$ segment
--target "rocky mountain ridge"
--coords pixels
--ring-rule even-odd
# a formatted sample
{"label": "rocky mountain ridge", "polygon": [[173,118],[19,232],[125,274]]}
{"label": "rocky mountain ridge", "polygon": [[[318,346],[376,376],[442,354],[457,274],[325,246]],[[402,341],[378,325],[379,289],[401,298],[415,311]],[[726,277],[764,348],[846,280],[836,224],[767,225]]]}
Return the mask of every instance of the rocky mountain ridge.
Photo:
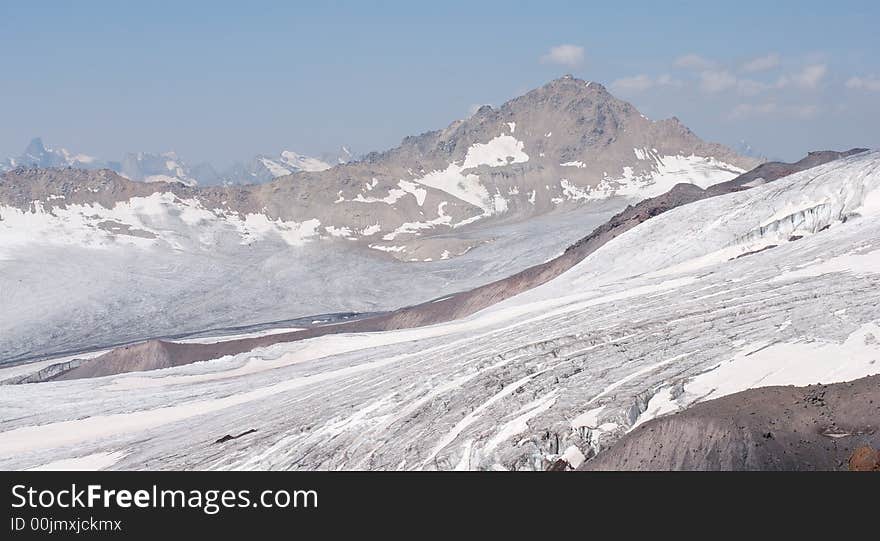
{"label": "rocky mountain ridge", "polygon": [[[160,182],[148,187],[131,185],[107,172],[78,173],[19,168],[6,174],[0,182],[0,204],[26,212],[52,214],[51,208],[69,209],[73,203],[89,206],[85,211],[100,221],[119,219],[118,214],[135,215],[125,229],[152,230],[136,209],[161,206],[169,221],[179,216],[196,216],[225,232],[241,234],[242,244],[256,237],[277,237],[292,245],[322,238],[354,241],[404,261],[427,261],[458,256],[480,244],[458,238],[455,231],[476,222],[515,221],[613,198],[635,201],[660,194],[682,181],[704,187],[733,178],[757,163],[720,145],[703,142],[676,119],[650,121],[630,104],[613,97],[602,85],[565,76],[495,108],[484,106],[468,119],[456,121],[441,130],[405,138],[399,147],[321,171],[323,166],[293,155],[282,156],[287,162],[262,162],[279,174],[295,163],[302,169],[263,185],[214,187],[177,186],[174,182]],[[166,164],[177,165],[172,156],[164,156]],[[143,178],[165,181],[159,174]],[[93,202],[110,211],[92,208]],[[146,202],[132,198],[153,198]],[[80,216],[84,209],[73,209]]]}
{"label": "rocky mountain ridge", "polygon": [[188,186],[237,185],[264,183],[298,171],[323,171],[335,165],[354,160],[356,156],[344,147],[337,153],[325,153],[327,160],[306,156],[290,150],[283,150],[277,155],[260,154],[246,162],[238,162],[220,172],[208,163],[189,164],[173,151],[157,153],[142,152],[128,153],[119,161],[103,160],[88,155],[75,153],[63,148],[47,147],[38,136],[33,139],[20,155],[0,161],[0,173],[19,168],[75,168],[92,170],[109,169],[130,180],[145,182],[181,183]]}

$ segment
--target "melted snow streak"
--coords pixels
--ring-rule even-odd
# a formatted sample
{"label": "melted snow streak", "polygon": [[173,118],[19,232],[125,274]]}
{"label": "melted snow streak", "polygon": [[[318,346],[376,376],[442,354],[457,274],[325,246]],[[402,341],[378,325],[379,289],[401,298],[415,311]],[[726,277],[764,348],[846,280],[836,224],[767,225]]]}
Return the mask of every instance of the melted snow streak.
{"label": "melted snow streak", "polygon": [[[48,465],[134,469],[539,469],[561,456],[578,463],[592,451],[601,450],[636,423],[699,400],[754,386],[849,379],[880,372],[880,209],[878,203],[880,153],[868,153],[822,166],[748,191],[701,201],[660,215],[616,238],[559,278],[463,320],[424,328],[369,334],[327,336],[177,368],[96,379],[3,387],[0,397],[0,467],[24,469]],[[252,430],[257,431],[226,443],[213,443],[222,436]],[[776,246],[758,252],[750,248],[762,242]]]}

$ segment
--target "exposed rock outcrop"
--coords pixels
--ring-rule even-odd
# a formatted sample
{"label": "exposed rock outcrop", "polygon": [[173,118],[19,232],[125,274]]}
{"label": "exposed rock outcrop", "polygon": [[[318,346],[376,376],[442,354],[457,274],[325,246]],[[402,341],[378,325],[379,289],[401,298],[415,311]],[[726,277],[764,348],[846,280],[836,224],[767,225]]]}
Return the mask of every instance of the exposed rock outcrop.
{"label": "exposed rock outcrop", "polygon": [[623,437],[612,446],[581,466],[585,470],[869,470],[877,468],[877,448],[880,444],[880,376],[871,376],[851,382],[803,387],[767,387],[753,389],[697,404],[683,411],[647,422]]}

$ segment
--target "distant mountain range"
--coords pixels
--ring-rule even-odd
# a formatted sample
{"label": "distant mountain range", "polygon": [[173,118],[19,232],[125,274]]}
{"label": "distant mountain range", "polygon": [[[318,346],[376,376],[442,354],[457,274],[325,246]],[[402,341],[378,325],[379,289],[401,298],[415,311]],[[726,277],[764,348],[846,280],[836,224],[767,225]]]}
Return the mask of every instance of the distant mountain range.
{"label": "distant mountain range", "polygon": [[[0,360],[225,326],[242,326],[336,312],[370,312],[407,306],[491,282],[554,257],[592,228],[637,201],[664,193],[680,182],[706,187],[733,179],[759,162],[718,144],[705,142],[675,118],[653,121],[597,83],[563,76],[497,107],[483,107],[467,118],[455,120],[442,129],[404,138],[398,147],[325,169],[349,158],[349,154],[315,160],[290,153],[257,157],[225,177],[206,168],[189,167],[176,155],[133,154],[104,170],[96,160],[36,144],[16,166],[31,160],[38,167],[16,168],[0,175],[0,291],[10,292],[1,302]],[[45,306],[51,305],[53,334],[46,333]],[[27,314],[12,307],[23,303],[32,308]],[[278,176],[268,183],[240,185]]]}
{"label": "distant mountain range", "polygon": [[31,167],[61,167],[96,168],[107,167],[107,162],[103,162],[92,156],[81,154],[75,154],[63,148],[56,149],[48,148],[44,145],[42,139],[38,137],[31,140],[21,155],[0,161],[0,171],[6,171],[20,166]]}
{"label": "distant mountain range", "polygon": [[[277,156],[262,155],[219,174],[209,166],[189,167],[175,154],[128,154],[121,163],[105,162],[63,150],[47,150],[40,140],[33,141],[23,156],[9,161],[10,165],[33,164],[42,169],[6,173],[13,191],[6,191],[0,182],[0,204],[30,207],[35,200],[45,200],[44,207],[101,204],[109,209],[138,205],[141,198],[167,198],[172,223],[182,216],[201,214],[222,230],[283,239],[291,246],[322,238],[352,240],[403,261],[426,261],[451,258],[475,248],[483,241],[451,233],[471,223],[522,222],[548,212],[621,198],[636,201],[661,194],[680,181],[704,187],[728,180],[761,162],[719,144],[704,142],[675,118],[651,121],[632,105],[613,96],[601,84],[565,76],[495,108],[483,106],[467,119],[454,121],[443,129],[405,138],[398,147],[351,162],[351,153],[344,147],[335,160],[310,158],[286,150]],[[44,169],[63,165],[90,170],[104,167],[117,172],[121,177],[69,175]],[[234,193],[209,186],[249,185]],[[125,179],[150,182],[150,186],[125,184]],[[128,222],[133,228],[151,230],[143,223]],[[197,184],[209,187],[181,191]],[[88,216],[109,214],[88,210]],[[188,231],[193,224],[179,224]]]}
{"label": "distant mountain range", "polygon": [[354,160],[356,156],[344,145],[335,153],[324,153],[320,159],[299,154],[285,149],[278,156],[258,155],[246,163],[237,163],[225,170],[219,172],[208,163],[189,165],[174,152],[152,153],[128,153],[119,161],[102,160],[90,155],[73,152],[67,149],[47,147],[40,137],[32,139],[21,155],[0,161],[0,172],[22,167],[54,168],[65,167],[94,170],[109,169],[130,180],[145,182],[177,182],[187,186],[204,185],[239,185],[265,183],[279,177],[302,171],[317,172]]}

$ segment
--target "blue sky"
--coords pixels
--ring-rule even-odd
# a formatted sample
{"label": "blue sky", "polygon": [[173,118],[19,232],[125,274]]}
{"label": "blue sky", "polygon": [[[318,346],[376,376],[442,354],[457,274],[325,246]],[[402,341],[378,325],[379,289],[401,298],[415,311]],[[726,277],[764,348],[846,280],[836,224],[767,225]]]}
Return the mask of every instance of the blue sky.
{"label": "blue sky", "polygon": [[253,155],[289,149],[315,154],[346,144],[360,152],[392,148],[405,136],[443,127],[483,102],[496,105],[565,73],[600,82],[654,119],[677,115],[702,138],[732,144],[744,139],[770,156],[795,159],[812,149],[880,145],[880,32],[880,1],[674,2],[523,2],[509,1],[379,2],[77,2],[0,0],[0,156],[19,154],[30,138],[39,135],[50,145],[116,160],[125,152],[175,150],[189,163],[209,161],[221,167]]}

